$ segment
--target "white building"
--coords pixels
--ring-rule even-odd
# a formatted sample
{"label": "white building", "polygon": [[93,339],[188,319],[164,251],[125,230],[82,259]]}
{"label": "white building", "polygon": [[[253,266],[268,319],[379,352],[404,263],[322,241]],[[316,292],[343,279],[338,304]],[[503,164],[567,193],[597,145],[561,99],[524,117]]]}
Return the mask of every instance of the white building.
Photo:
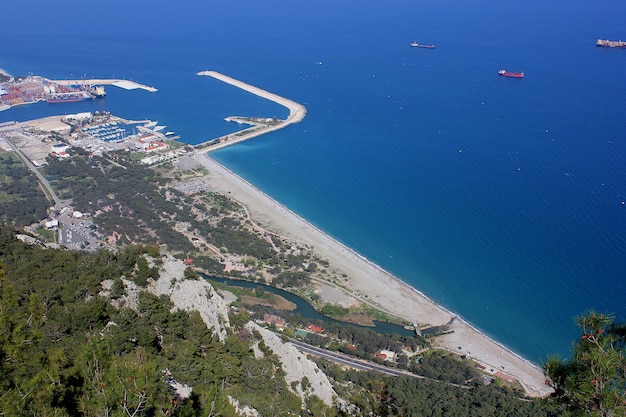
{"label": "white building", "polygon": [[88,112],[83,112],[81,113],[73,114],[66,116],[67,121],[68,120],[85,121],[90,121],[92,118],[92,113]]}
{"label": "white building", "polygon": [[45,224],[45,225],[47,229],[58,228],[59,224],[59,221],[55,219],[56,220],[47,221]]}

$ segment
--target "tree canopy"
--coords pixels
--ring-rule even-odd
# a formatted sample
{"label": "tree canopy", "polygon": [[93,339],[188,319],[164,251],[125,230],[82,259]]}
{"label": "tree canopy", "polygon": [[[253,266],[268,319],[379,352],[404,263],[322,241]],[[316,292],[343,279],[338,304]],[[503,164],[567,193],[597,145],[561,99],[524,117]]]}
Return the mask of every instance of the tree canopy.
{"label": "tree canopy", "polygon": [[[288,389],[278,358],[268,353],[262,362],[256,360],[251,349],[252,338],[231,334],[223,344],[207,327],[199,313],[174,310],[170,299],[144,291],[139,293],[136,308],[125,307],[115,308],[102,293],[101,280],[110,279],[120,282],[122,276],[143,288],[147,282],[146,276],[156,273],[145,262],[144,254],[153,253],[152,247],[130,246],[117,253],[102,251],[91,254],[32,246],[16,239],[11,228],[0,224],[0,416],[178,416],[237,415],[227,399],[229,395],[267,415],[295,415],[303,405],[300,399]],[[184,397],[172,388],[176,383],[194,387],[190,397]],[[266,383],[248,383],[247,374],[262,375]],[[333,409],[324,404],[322,412],[333,416]],[[319,401],[312,397],[305,406],[311,407]]]}
{"label": "tree canopy", "polygon": [[591,311],[575,319],[583,334],[575,343],[571,359],[565,360],[556,357],[548,360],[544,366],[545,371],[555,391],[554,396],[563,409],[572,416],[617,417],[626,415],[626,325],[614,323],[614,316]]}

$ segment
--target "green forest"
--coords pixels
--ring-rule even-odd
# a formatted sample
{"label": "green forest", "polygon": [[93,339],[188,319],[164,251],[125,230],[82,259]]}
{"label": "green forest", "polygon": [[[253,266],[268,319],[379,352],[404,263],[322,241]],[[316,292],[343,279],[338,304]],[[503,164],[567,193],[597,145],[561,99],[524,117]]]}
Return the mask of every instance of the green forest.
{"label": "green forest", "polygon": [[[141,291],[137,310],[113,307],[107,298],[100,295],[102,280],[125,277],[141,285],[146,281],[138,266],[143,254],[154,254],[154,247],[130,246],[116,254],[105,251],[89,254],[31,246],[15,239],[12,228],[0,227],[0,358],[0,416],[132,416],[175,415],[179,416],[236,415],[228,400],[228,394],[242,398],[264,415],[301,415],[301,400],[288,389],[276,357],[268,351],[263,361],[255,360],[250,347],[255,337],[235,325],[224,343],[219,341],[206,326],[198,314],[172,310],[169,299]],[[182,399],[170,388],[173,380],[193,387],[192,396]],[[311,410],[325,412],[326,407],[314,398],[306,406]],[[253,383],[251,376],[262,376],[273,383]]]}
{"label": "green forest", "polygon": [[10,222],[17,226],[25,226],[36,222],[46,217],[49,203],[44,193],[40,187],[34,187],[33,184],[37,184],[37,178],[14,153],[4,153],[0,155],[0,221]]}
{"label": "green forest", "polygon": [[[559,415],[553,401],[525,399],[520,393],[497,384],[485,385],[479,380],[463,388],[445,381],[445,372],[438,381],[385,377],[377,373],[347,371],[330,364],[321,364],[347,405],[329,407],[312,395],[304,405],[286,383],[277,357],[260,342],[259,347],[267,353],[262,360],[255,359],[250,345],[260,339],[242,327],[247,318],[233,313],[228,337],[222,343],[204,324],[198,314],[172,310],[168,299],[141,292],[137,309],[113,307],[108,298],[100,295],[102,280],[126,278],[145,286],[146,274],[157,274],[158,264],[151,269],[139,266],[145,255],[156,256],[156,247],[128,246],[118,253],[101,251],[90,254],[31,246],[15,238],[15,230],[4,225],[0,229],[0,259],[2,263],[0,287],[0,409],[5,416],[131,416],[175,415],[182,416],[237,415],[227,396],[236,398],[267,416],[302,415],[397,415],[548,416]],[[191,396],[183,398],[170,388],[173,381],[193,387]],[[119,291],[111,291],[110,297],[119,296]]]}

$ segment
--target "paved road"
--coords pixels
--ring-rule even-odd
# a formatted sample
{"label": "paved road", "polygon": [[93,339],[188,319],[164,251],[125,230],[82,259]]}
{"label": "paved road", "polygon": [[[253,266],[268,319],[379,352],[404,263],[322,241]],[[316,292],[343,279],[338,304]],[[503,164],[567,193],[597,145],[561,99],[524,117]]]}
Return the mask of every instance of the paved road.
{"label": "paved road", "polygon": [[290,342],[299,350],[304,353],[325,359],[332,362],[359,370],[367,370],[376,371],[385,375],[392,376],[405,376],[417,379],[426,379],[433,382],[464,389],[470,389],[470,386],[453,383],[430,378],[414,374],[408,371],[388,367],[363,360],[358,359],[336,352],[331,351],[308,344],[291,338]]}
{"label": "paved road", "polygon": [[396,369],[354,358],[348,356],[340,353],[331,351],[308,344],[291,338],[290,341],[296,348],[302,352],[328,360],[332,362],[359,370],[372,370],[391,376],[408,376],[417,379],[425,379],[425,377],[411,373],[407,371]]}
{"label": "paved road", "polygon": [[10,145],[13,150],[23,161],[27,166],[37,177],[40,182],[47,192],[48,196],[54,200],[55,206],[57,210],[69,205],[69,201],[67,200],[64,201],[59,199],[55,192],[48,181],[40,172],[34,165],[28,157],[18,147],[13,144],[11,140],[7,139],[6,142]]}
{"label": "paved road", "polygon": [[48,195],[52,197],[54,201],[55,205],[57,209],[62,207],[62,203],[52,188],[49,183],[45,178],[26,156],[19,148],[15,148],[13,144],[11,144],[15,151],[19,156],[26,164],[31,171],[36,175],[43,187],[48,191]]}

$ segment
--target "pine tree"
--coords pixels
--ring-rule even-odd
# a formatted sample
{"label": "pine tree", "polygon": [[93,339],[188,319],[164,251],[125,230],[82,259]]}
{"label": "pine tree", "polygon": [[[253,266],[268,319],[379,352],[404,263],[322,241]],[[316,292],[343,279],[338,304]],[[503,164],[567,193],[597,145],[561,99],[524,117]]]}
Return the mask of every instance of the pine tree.
{"label": "pine tree", "polygon": [[575,319],[582,332],[581,338],[575,342],[572,359],[566,360],[554,358],[549,359],[544,366],[545,372],[555,391],[554,396],[564,409],[573,416],[615,417],[626,416],[626,324],[615,324],[613,316],[592,311]]}

